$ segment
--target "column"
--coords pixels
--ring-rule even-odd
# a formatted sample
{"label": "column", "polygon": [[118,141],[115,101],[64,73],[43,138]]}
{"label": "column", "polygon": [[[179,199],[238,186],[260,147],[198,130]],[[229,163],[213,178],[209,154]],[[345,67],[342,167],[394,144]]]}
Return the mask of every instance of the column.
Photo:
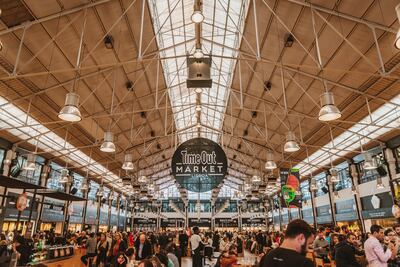
{"label": "column", "polygon": [[328,190],[328,194],[331,209],[332,221],[335,226],[336,224],[335,210],[334,201],[334,195],[333,193],[334,189],[334,185],[330,180],[330,174],[328,175],[327,173],[327,177],[328,183],[327,182]]}
{"label": "column", "polygon": [[[6,155],[3,162],[3,173],[1,173],[5,176],[9,176],[12,160],[16,157],[15,149],[13,146],[13,150],[8,150],[6,153]],[[6,208],[5,206],[6,203],[7,187],[1,187],[0,190],[0,195],[4,195],[1,198],[1,205],[0,224],[0,229],[3,229],[4,216]]]}
{"label": "column", "polygon": [[[64,215],[63,230],[63,236],[65,236],[68,230],[69,222],[68,207],[71,202],[69,201],[65,201],[64,206]],[[67,179],[69,180],[65,185],[65,192],[66,194],[70,194],[70,191],[73,183],[73,179],[71,175],[69,178],[72,178],[72,179]]]}
{"label": "column", "polygon": [[119,228],[120,212],[120,208],[121,204],[120,206],[122,200],[122,196],[120,195],[118,195],[117,202],[117,230],[121,230]]}
{"label": "column", "polygon": [[[96,219],[95,228],[96,226],[95,232],[99,232],[100,219],[101,203],[101,196],[96,196],[97,202],[97,206]],[[92,230],[93,232],[93,229]]]}
{"label": "column", "polygon": [[123,231],[126,231],[126,227],[128,226],[126,226],[128,215],[128,200],[126,197],[125,202],[125,206],[124,204],[125,210],[125,218],[124,222]]}
{"label": "column", "polygon": [[112,199],[109,198],[108,203],[108,221],[107,219],[108,230],[111,230],[111,211],[112,203]]}
{"label": "column", "polygon": [[211,231],[214,231],[215,227],[215,209],[213,205],[211,207]]}
{"label": "column", "polygon": [[316,190],[311,190],[311,180],[309,180],[309,189],[311,197],[311,202],[312,208],[313,214],[312,212],[313,217],[313,221],[314,227],[316,230],[318,225],[317,220],[317,215],[315,199],[316,195]]}
{"label": "column", "polygon": [[282,211],[281,202],[278,194],[278,205],[279,205],[278,209],[279,215],[279,219],[280,231],[284,230],[283,229],[282,224]]}
{"label": "column", "polygon": [[189,227],[188,214],[188,205],[186,204],[184,208],[185,210],[185,228],[188,228]]}
{"label": "column", "polygon": [[242,231],[242,206],[240,205],[238,205],[238,225],[239,231]]}
{"label": "column", "polygon": [[358,184],[359,178],[359,174],[355,164],[351,162],[349,162],[349,171],[352,179],[352,183],[357,191],[357,193],[353,195],[356,203],[356,208],[358,216],[358,218],[361,224],[362,231],[365,233],[366,231],[365,227],[365,223],[362,214],[362,209],[361,200],[358,191],[359,182]]}
{"label": "column", "polygon": [[85,200],[83,207],[82,216],[83,214],[82,221],[82,230],[85,230],[86,218],[87,209],[88,201],[88,196],[90,189],[90,182],[86,177],[87,190],[83,192],[83,197]]}
{"label": "column", "polygon": [[[41,223],[41,219],[43,210],[43,206],[45,197],[41,195],[38,196],[39,202],[37,213],[37,217],[35,223],[35,231],[37,231],[38,230]],[[40,185],[44,187],[47,187],[47,181],[49,177],[48,176],[50,171],[50,167],[51,161],[47,161],[45,165],[43,166],[40,181]]]}

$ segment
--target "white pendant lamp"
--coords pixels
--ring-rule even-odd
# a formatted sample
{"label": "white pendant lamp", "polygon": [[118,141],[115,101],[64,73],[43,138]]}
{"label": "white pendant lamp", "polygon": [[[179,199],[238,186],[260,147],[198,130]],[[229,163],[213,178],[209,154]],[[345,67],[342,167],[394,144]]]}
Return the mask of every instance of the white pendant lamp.
{"label": "white pendant lamp", "polygon": [[295,152],[299,150],[300,148],[296,140],[294,133],[291,131],[289,131],[286,135],[286,142],[284,146],[284,151],[287,152]]}
{"label": "white pendant lamp", "polygon": [[251,179],[252,183],[260,183],[261,181],[261,177],[260,176],[256,174],[257,175],[253,175]]}
{"label": "white pendant lamp", "polygon": [[[400,29],[399,29],[396,35],[395,41],[394,46],[395,44],[395,48],[400,50]],[[400,4],[398,4],[395,9],[396,9],[396,12],[399,23],[400,21]]]}
{"label": "white pendant lamp", "polygon": [[102,152],[111,153],[115,152],[116,148],[115,147],[114,140],[114,136],[112,132],[108,131],[104,133],[104,140],[100,148],[100,149]]}
{"label": "white pendant lamp", "polygon": [[202,12],[201,5],[201,0],[195,0],[194,7],[194,11],[191,16],[191,19],[193,23],[199,23],[203,22],[204,18],[204,16]]}
{"label": "white pendant lamp", "polygon": [[138,178],[138,182],[141,183],[145,184],[146,182],[147,184],[147,177],[144,175],[140,175]]}
{"label": "white pendant lamp", "polygon": [[62,120],[72,122],[77,122],[82,120],[81,114],[78,107],[79,105],[79,95],[75,93],[71,92],[66,95],[65,104],[63,108],[59,111],[58,117]]}
{"label": "white pendant lamp", "polygon": [[274,155],[272,151],[267,151],[267,160],[265,164],[265,169],[270,170],[276,169],[277,167],[277,166],[274,160]]}
{"label": "white pendant lamp", "polygon": [[27,157],[26,163],[24,167],[23,168],[24,170],[31,171],[35,170],[36,166],[36,155],[34,154],[28,154]]}
{"label": "white pendant lamp", "polygon": [[340,118],[341,117],[341,113],[340,111],[334,103],[334,97],[332,93],[330,92],[326,92],[321,95],[321,106],[322,106],[319,112],[319,117],[317,118],[321,121],[332,121]]}
{"label": "white pendant lamp", "polygon": [[132,154],[125,154],[124,162],[122,166],[122,169],[127,170],[134,170],[134,165],[132,161],[133,158]]}
{"label": "white pendant lamp", "polygon": [[364,152],[364,161],[363,168],[366,170],[372,170],[377,168],[376,162],[375,161],[370,153],[366,152]]}
{"label": "white pendant lamp", "polygon": [[339,179],[338,173],[336,169],[331,169],[330,172],[330,182],[332,183],[336,183],[340,182],[340,177]]}

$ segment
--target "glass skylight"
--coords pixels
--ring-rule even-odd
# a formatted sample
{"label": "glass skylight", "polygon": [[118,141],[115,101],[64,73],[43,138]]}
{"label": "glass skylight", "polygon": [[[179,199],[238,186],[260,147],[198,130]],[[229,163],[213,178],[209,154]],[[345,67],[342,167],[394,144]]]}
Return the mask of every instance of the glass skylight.
{"label": "glass skylight", "polygon": [[[238,56],[237,50],[240,44],[245,18],[250,0],[241,1],[235,0],[205,0],[203,4],[203,14],[205,18],[202,24],[202,31],[201,40],[203,52],[212,55],[211,77],[213,81],[212,88],[203,88],[201,95],[200,136],[216,141],[219,140],[227,101],[233,73],[236,62],[234,58]],[[149,0],[150,9],[153,20],[157,43],[161,52],[162,63],[175,120],[179,141],[179,143],[198,136],[196,109],[196,94],[193,89],[186,88],[187,70],[186,55],[195,52],[195,25],[191,22],[194,0]]]}
{"label": "glass skylight", "polygon": [[92,159],[80,150],[56,134],[13,104],[9,102],[4,98],[0,96],[0,125],[1,129],[5,130],[23,140],[28,140],[27,142],[37,147],[42,150],[62,159],[66,162],[68,162],[68,166],[81,167],[85,170],[88,169],[91,177],[96,176],[96,177],[103,176],[104,182],[112,184],[116,188],[123,192],[128,193],[126,187],[123,187],[118,176],[108,170],[102,165]]}
{"label": "glass skylight", "polygon": [[[360,150],[360,144],[368,143],[371,139],[375,139],[395,128],[400,128],[400,111],[398,107],[390,103],[386,103],[373,112],[361,120],[343,133],[327,144],[300,163],[293,168],[299,168],[301,175],[309,175],[312,173],[316,175],[315,171],[323,166],[330,167],[330,162],[344,156],[352,150]],[[400,94],[389,101],[400,106]],[[362,135],[368,137],[368,139],[361,136]],[[378,125],[381,127],[375,126],[374,125]],[[367,124],[375,124],[371,125]]]}

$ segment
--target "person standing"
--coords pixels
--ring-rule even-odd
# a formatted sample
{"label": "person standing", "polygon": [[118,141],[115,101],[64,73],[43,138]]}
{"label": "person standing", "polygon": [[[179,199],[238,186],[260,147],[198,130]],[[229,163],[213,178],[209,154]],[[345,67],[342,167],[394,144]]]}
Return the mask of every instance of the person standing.
{"label": "person standing", "polygon": [[101,233],[100,238],[100,239],[97,244],[96,249],[97,253],[96,260],[96,266],[99,266],[101,263],[104,267],[106,265],[107,259],[107,254],[109,250],[109,243],[107,242],[107,238],[105,233]]}
{"label": "person standing", "polygon": [[199,228],[197,227],[193,227],[193,234],[190,238],[190,242],[191,246],[192,254],[193,267],[201,267],[203,266],[203,262],[201,253],[204,247],[204,245],[199,234]]}
{"label": "person standing", "polygon": [[179,240],[179,245],[181,252],[181,256],[184,257],[186,256],[186,254],[188,243],[188,237],[184,230],[181,230],[178,238]]}
{"label": "person standing", "polygon": [[138,260],[142,260],[152,255],[152,251],[151,244],[147,239],[145,234],[143,232],[136,241],[135,244],[135,253],[136,251],[135,259]]}
{"label": "person standing", "polygon": [[261,267],[291,267],[295,266],[310,267],[314,267],[314,263],[309,259],[308,260],[305,256],[308,246],[312,243],[314,239],[314,235],[313,230],[308,223],[301,219],[297,219],[290,222],[287,227],[284,240],[281,246],[272,250],[266,255],[263,258],[260,264]]}
{"label": "person standing", "polygon": [[89,237],[90,238],[86,239],[86,255],[83,255],[81,258],[82,263],[85,265],[87,265],[88,261],[87,263],[88,258],[92,258],[96,256],[96,250],[97,240],[94,233],[90,233]]}
{"label": "person standing", "polygon": [[324,262],[326,263],[330,262],[329,261],[327,257],[328,255],[329,243],[325,238],[325,228],[320,228],[318,232],[318,234],[315,240],[314,241],[313,246],[316,258],[317,257],[323,259]]}
{"label": "person standing", "polygon": [[380,242],[384,240],[384,231],[382,227],[378,225],[372,225],[370,229],[371,234],[364,244],[365,254],[370,267],[387,267],[387,263],[389,259],[391,259],[392,255],[396,254],[398,248],[397,244],[389,243],[388,248],[385,252]]}
{"label": "person standing", "polygon": [[357,262],[355,255],[362,255],[363,253],[358,251],[355,246],[356,246],[357,242],[356,236],[352,233],[348,233],[350,234],[347,234],[346,239],[338,243],[335,247],[335,252],[336,266],[339,267],[361,267],[360,263]]}

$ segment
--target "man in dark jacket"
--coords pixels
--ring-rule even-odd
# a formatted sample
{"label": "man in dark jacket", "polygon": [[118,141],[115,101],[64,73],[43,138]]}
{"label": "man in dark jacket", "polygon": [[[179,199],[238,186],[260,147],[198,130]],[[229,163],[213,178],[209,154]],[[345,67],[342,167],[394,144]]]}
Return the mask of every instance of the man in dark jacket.
{"label": "man in dark jacket", "polygon": [[147,239],[146,235],[143,232],[136,241],[135,244],[135,253],[136,251],[135,259],[138,260],[142,260],[152,255],[151,246],[150,242]]}
{"label": "man in dark jacket", "polygon": [[188,237],[186,233],[182,230],[179,234],[179,243],[181,255],[182,257],[186,256],[187,249],[188,245]]}
{"label": "man in dark jacket", "polygon": [[356,253],[358,255],[362,255],[362,252],[360,252],[356,249],[354,245],[356,242],[356,238],[354,234],[350,233],[346,235],[346,239],[340,242],[335,246],[336,266],[339,267],[361,267],[361,266],[357,261],[355,257]]}

